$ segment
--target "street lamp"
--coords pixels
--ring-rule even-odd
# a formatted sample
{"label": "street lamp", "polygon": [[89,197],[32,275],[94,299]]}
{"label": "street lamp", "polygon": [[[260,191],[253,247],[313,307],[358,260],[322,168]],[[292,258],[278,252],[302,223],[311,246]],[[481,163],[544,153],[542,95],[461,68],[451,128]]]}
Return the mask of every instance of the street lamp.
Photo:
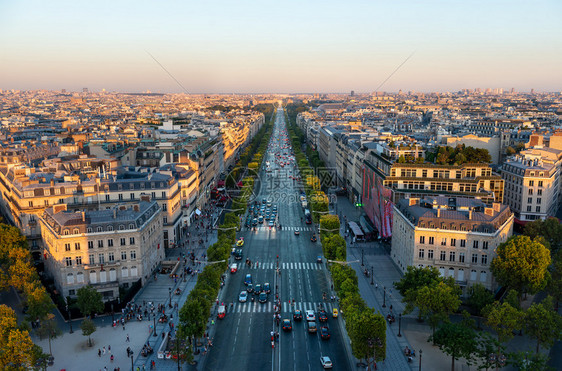
{"label": "street lamp", "polygon": [[400,313],[399,316],[399,331],[397,336],[399,337],[403,336],[401,334],[401,323],[402,313]]}
{"label": "street lamp", "polygon": [[383,295],[383,303],[382,307],[385,308],[386,308],[386,287],[383,287],[384,292]]}
{"label": "street lamp", "polygon": [[156,331],[156,315],[153,316],[154,323],[153,332],[153,336],[155,337],[157,336]]}
{"label": "street lamp", "polygon": [[374,285],[374,266],[371,266],[371,285]]}
{"label": "street lamp", "polygon": [[134,359],[133,357],[135,356],[131,355],[131,370],[134,371]]}
{"label": "street lamp", "polygon": [[419,353],[419,371],[421,371],[422,355],[422,351],[420,348]]}
{"label": "street lamp", "polygon": [[115,322],[114,317],[114,304],[112,301],[111,305],[112,311],[112,322]]}
{"label": "street lamp", "polygon": [[70,328],[69,333],[71,334],[73,333],[72,322],[71,315],[71,311],[69,309],[69,304],[68,306],[69,298],[68,296],[67,299],[66,309],[69,316],[69,324]]}
{"label": "street lamp", "polygon": [[379,348],[382,344],[381,339],[377,337],[375,338],[368,338],[368,344],[370,345],[368,346],[373,348],[373,369],[376,369],[376,347],[379,346]]}

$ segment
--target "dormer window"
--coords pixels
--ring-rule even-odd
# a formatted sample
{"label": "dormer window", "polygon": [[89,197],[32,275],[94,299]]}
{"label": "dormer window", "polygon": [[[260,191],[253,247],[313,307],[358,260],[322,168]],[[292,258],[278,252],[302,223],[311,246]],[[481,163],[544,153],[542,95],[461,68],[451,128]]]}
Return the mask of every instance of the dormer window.
{"label": "dormer window", "polygon": [[104,229],[100,226],[97,227],[97,232],[102,232],[103,230]]}
{"label": "dormer window", "polygon": [[113,231],[113,226],[109,225],[107,227],[107,231]]}
{"label": "dormer window", "polygon": [[125,230],[125,226],[123,225],[119,225],[119,230]]}
{"label": "dormer window", "polygon": [[93,231],[94,230],[90,227],[87,228],[87,233],[92,233]]}
{"label": "dormer window", "polygon": [[79,234],[80,233],[78,228],[74,228],[73,230],[73,234]]}
{"label": "dormer window", "polygon": [[134,229],[135,227],[135,225],[133,224],[129,224],[129,229]]}
{"label": "dormer window", "polygon": [[69,235],[69,230],[68,229],[64,229],[63,234],[64,235]]}

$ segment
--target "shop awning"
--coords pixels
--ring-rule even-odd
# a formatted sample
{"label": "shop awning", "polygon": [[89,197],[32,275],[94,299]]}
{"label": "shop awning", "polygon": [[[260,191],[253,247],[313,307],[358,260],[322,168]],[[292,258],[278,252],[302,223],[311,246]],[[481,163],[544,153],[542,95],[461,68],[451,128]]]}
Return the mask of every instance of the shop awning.
{"label": "shop awning", "polygon": [[372,226],[371,225],[365,216],[366,215],[362,215],[359,220],[361,228],[368,233],[373,233],[376,231],[374,227]]}
{"label": "shop awning", "polygon": [[349,226],[353,234],[357,237],[364,236],[364,235],[361,229],[357,223],[353,222],[349,222]]}

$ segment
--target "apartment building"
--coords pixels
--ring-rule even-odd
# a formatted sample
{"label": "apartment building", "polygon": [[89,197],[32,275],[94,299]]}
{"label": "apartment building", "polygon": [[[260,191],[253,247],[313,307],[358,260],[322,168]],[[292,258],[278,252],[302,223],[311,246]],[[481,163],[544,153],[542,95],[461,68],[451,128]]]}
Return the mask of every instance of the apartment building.
{"label": "apartment building", "polygon": [[68,211],[65,203],[45,209],[39,219],[42,237],[45,244],[44,257],[46,271],[54,280],[56,288],[63,297],[75,297],[78,289],[86,285],[91,285],[102,294],[104,301],[113,300],[119,297],[119,287],[127,288],[139,280],[143,285],[164,257],[161,209],[157,202],[151,201],[149,196],[145,196],[141,201],[131,205],[117,205],[107,210],[75,212]]}
{"label": "apartment building", "polygon": [[495,284],[490,269],[490,264],[495,256],[495,249],[512,235],[514,218],[508,206],[497,203],[488,206],[479,200],[459,197],[426,196],[422,198],[401,199],[394,207],[394,219],[391,249],[391,258],[404,273],[408,266],[432,266],[437,268],[443,277],[452,277],[463,289],[475,283],[480,283],[489,289],[495,289]]}
{"label": "apartment building", "polygon": [[548,163],[542,160],[541,154],[534,154],[529,151],[523,151],[522,154],[510,158],[502,165],[501,170],[502,177],[505,181],[505,203],[510,206],[514,213],[516,223],[523,225],[530,221],[547,218],[556,215],[559,206],[560,198],[560,161]]}

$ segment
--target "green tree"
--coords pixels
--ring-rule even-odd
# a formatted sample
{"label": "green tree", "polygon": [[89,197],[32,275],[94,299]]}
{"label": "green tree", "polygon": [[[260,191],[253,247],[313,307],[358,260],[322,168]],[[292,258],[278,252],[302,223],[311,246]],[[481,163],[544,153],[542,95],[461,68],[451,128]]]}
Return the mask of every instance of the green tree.
{"label": "green tree", "polygon": [[477,315],[478,324],[477,325],[480,329],[481,321],[482,311],[486,306],[494,302],[494,297],[492,293],[488,290],[481,284],[477,283],[472,285],[468,289],[468,296],[467,304],[474,310]]}
{"label": "green tree", "polygon": [[515,154],[516,152],[514,148],[510,146],[509,145],[506,149],[506,154],[509,156],[511,156]]}
{"label": "green tree", "polygon": [[477,352],[478,348],[477,335],[473,329],[458,323],[444,323],[439,328],[429,339],[436,345],[446,354],[450,356],[452,361],[451,366],[451,371],[455,371],[455,361],[461,358],[465,358],[469,364],[473,358],[473,354]]}
{"label": "green tree", "polygon": [[509,303],[505,302],[501,304],[497,301],[485,307],[484,312],[487,319],[486,324],[496,332],[498,341],[501,343],[505,343],[513,337],[513,332],[521,328],[524,317],[524,313],[513,307]]}
{"label": "green tree", "polygon": [[77,294],[77,305],[83,315],[90,317],[93,313],[102,312],[104,307],[102,299],[102,295],[95,289],[91,286],[87,285],[78,289]]}
{"label": "green tree", "polygon": [[539,237],[544,237],[548,243],[552,251],[556,251],[560,249],[562,242],[562,225],[557,218],[552,217],[545,220],[539,219],[529,223],[525,227],[523,233],[528,236],[532,239]]}
{"label": "green tree", "polygon": [[83,336],[88,336],[88,347],[92,347],[91,335],[95,332],[97,328],[94,322],[88,317],[85,317],[80,326],[82,331]]}
{"label": "green tree", "polygon": [[338,215],[325,214],[320,216],[320,237],[328,236],[334,234],[339,234],[340,228],[340,221]]}
{"label": "green tree", "polygon": [[210,304],[204,299],[195,297],[190,295],[188,299],[181,309],[179,315],[181,328],[185,336],[196,338],[203,336],[206,327],[206,323],[210,313]]}
{"label": "green tree", "polygon": [[[442,279],[437,268],[428,266],[429,267],[420,267],[408,266],[406,271],[401,280],[394,284],[395,288],[399,291],[402,296],[402,300],[406,305],[406,312],[412,312],[416,305],[416,299],[418,291],[421,287],[434,285],[443,280]],[[420,321],[422,316],[420,311],[419,316]]]}
{"label": "green tree", "polygon": [[562,252],[560,249],[554,256],[552,265],[550,267],[550,274],[551,278],[547,286],[547,289],[550,295],[554,298],[555,302],[555,309],[558,310],[559,303],[562,298]]}
{"label": "green tree", "polygon": [[496,250],[497,256],[492,260],[491,269],[497,281],[502,285],[516,290],[520,293],[527,292],[534,293],[545,287],[549,274],[547,269],[551,262],[550,251],[543,245],[536,240],[532,240],[527,236],[514,236],[504,243],[500,244]]}
{"label": "green tree", "polygon": [[24,291],[26,299],[26,303],[28,307],[27,316],[28,321],[44,320],[56,307],[43,286],[41,286],[39,282],[34,281],[33,283],[29,283],[25,285]]}
{"label": "green tree", "polygon": [[460,289],[457,287],[449,285],[443,282],[440,282],[435,285],[421,287],[417,292],[415,304],[419,309],[422,318],[427,318],[432,328],[433,334],[435,334],[435,330],[438,324],[443,321],[448,321],[449,314],[457,310],[460,305]]}
{"label": "green tree", "polygon": [[511,353],[510,356],[509,364],[514,366],[520,371],[526,371],[551,370],[548,366],[548,360],[549,358],[547,354],[529,352],[527,351],[521,351],[519,352]]}
{"label": "green tree", "polygon": [[562,334],[562,319],[559,314],[554,311],[553,305],[553,301],[551,297],[547,297],[541,303],[533,303],[529,309],[525,313],[524,329],[527,334],[537,340],[536,349],[536,353],[539,354],[540,345],[552,346],[554,342],[560,338]]}
{"label": "green tree", "polygon": [[375,314],[371,307],[367,309],[355,313],[351,316],[346,317],[350,323],[350,338],[352,346],[352,352],[355,357],[359,359],[368,359],[374,356],[376,357],[375,361],[380,361],[386,359],[386,322],[384,317],[380,314]]}
{"label": "green tree", "polygon": [[56,338],[62,334],[62,331],[58,327],[54,319],[55,315],[51,313],[49,313],[46,319],[42,320],[38,329],[38,335],[42,338],[47,337],[49,344],[49,352],[51,356],[52,354],[51,343],[51,339]]}

